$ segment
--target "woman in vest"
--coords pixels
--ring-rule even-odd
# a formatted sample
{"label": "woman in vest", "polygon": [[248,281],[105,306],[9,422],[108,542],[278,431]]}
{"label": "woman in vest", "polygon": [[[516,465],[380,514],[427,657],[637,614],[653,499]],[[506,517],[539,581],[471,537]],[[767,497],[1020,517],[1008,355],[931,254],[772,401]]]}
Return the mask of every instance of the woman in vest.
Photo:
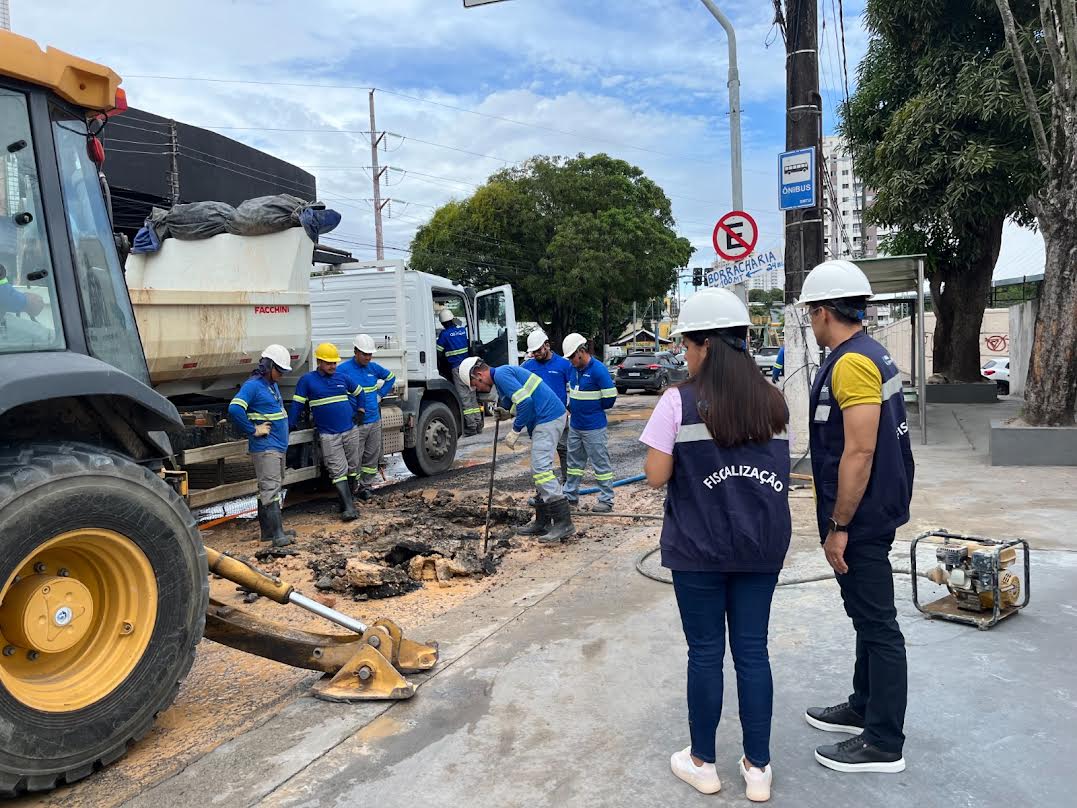
{"label": "woman in vest", "polygon": [[721,787],[715,764],[715,737],[723,705],[723,666],[727,629],[736,671],[743,745],[739,766],[750,801],[769,800],[772,775],[769,748],[773,692],[767,645],[770,605],[791,536],[788,490],[790,462],[786,433],[788,411],[780,391],[765,380],[747,350],[749,315],[745,305],[727,289],[704,289],[684,302],[675,334],[682,334],[690,379],[665,393],[640,438],[649,448],[644,470],[651,487],[668,486],[661,543],[662,564],[672,571],[675,594],[688,647],[688,704],[691,745],[671,756],[673,774],[705,793],[716,793]]}

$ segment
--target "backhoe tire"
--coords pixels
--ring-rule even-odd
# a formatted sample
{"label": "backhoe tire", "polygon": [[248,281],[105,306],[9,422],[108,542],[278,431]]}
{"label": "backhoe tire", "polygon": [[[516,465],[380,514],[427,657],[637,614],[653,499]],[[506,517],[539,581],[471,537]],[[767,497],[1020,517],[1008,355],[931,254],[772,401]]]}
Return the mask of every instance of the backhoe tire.
{"label": "backhoe tire", "polygon": [[157,475],[121,456],[75,443],[37,443],[13,446],[0,444],[0,586],[0,796],[46,790],[80,779],[122,757],[129,745],[147,733],[157,715],[174,701],[179,685],[190,669],[204,626],[209,589],[205,553],[195,522],[184,502]]}
{"label": "backhoe tire", "polygon": [[416,426],[416,447],[402,450],[402,457],[407,468],[418,477],[432,476],[448,470],[454,463],[458,440],[457,422],[448,406],[439,401],[425,401],[421,404]]}

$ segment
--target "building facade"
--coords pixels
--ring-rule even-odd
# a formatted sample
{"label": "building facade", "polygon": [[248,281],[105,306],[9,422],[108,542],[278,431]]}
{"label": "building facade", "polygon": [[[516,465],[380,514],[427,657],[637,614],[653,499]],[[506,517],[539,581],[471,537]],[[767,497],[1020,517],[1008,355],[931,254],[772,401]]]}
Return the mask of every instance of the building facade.
{"label": "building facade", "polygon": [[870,258],[879,255],[879,240],[890,231],[863,223],[863,214],[875,199],[874,191],[866,187],[861,179],[855,175],[852,158],[843,139],[838,136],[828,136],[823,138],[824,184],[832,184],[834,192],[825,194],[824,223],[824,254],[826,258]]}

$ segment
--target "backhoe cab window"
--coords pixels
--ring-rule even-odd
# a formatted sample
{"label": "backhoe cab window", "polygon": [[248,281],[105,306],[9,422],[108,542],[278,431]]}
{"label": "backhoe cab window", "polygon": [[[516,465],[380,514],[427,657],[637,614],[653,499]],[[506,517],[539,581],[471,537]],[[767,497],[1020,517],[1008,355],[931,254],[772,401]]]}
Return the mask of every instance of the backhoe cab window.
{"label": "backhoe cab window", "polygon": [[92,355],[148,384],[148,373],[123,273],[114,245],[112,227],[101,190],[97,168],[87,156],[86,123],[76,118],[70,118],[57,110],[54,114],[53,128],[66,215],[87,340]]}
{"label": "backhoe cab window", "polygon": [[52,261],[45,231],[34,145],[31,138],[26,98],[20,93],[0,89],[0,353],[11,353],[61,349],[65,346],[55,291]]}

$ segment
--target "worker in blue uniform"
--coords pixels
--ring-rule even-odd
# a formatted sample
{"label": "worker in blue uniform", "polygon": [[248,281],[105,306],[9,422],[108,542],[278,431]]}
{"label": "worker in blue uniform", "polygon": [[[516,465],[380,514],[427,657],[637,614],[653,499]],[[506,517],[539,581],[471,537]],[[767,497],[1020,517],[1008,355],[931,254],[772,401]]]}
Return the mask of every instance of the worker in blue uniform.
{"label": "worker in blue uniform", "polygon": [[357,440],[361,453],[361,464],[359,475],[355,481],[355,492],[364,502],[372,496],[372,487],[382,460],[383,436],[381,418],[381,399],[392,393],[396,379],[392,371],[372,360],[376,350],[373,338],[366,334],[357,334],[353,341],[353,357],[337,366],[337,373],[345,376],[352,394],[358,403],[360,416],[357,420]]}
{"label": "worker in blue uniform", "polygon": [[831,350],[816,375],[809,397],[809,437],[819,532],[825,555],[835,572],[844,606],[856,633],[853,691],[846,702],[830,707],[813,707],[806,710],[806,721],[817,729],[853,734],[852,738],[816,748],[816,761],[837,772],[901,772],[905,769],[903,727],[907,701],[907,661],[904,639],[897,621],[890,553],[897,528],[909,521],[914,467],[900,371],[886,349],[862,328],[867,302],[873,293],[868,279],[854,262],[834,259],[816,266],[805,278],[798,304],[808,307],[811,327],[819,345]]}
{"label": "worker in blue uniform", "polygon": [[784,346],[781,346],[772,367],[772,380],[775,384],[784,374]]}
{"label": "worker in blue uniform", "polygon": [[536,375],[521,367],[508,365],[491,367],[475,356],[463,361],[458,370],[460,377],[482,394],[496,388],[499,406],[498,418],[514,416],[513,426],[504,443],[514,450],[525,428],[531,437],[531,468],[536,494],[534,522],[518,530],[521,535],[535,536],[542,542],[556,542],[575,534],[568,503],[554,469],[556,446],[566,419],[565,408],[551,389]]}
{"label": "worker in blue uniform", "polygon": [[457,322],[451,310],[447,307],[441,310],[439,318],[444,327],[437,339],[436,348],[439,354],[443,356],[450,369],[451,380],[461,400],[465,436],[476,434],[482,431],[483,425],[482,411],[475,393],[469,386],[462,382],[457,371],[463,361],[470,356],[470,343],[467,328]]}
{"label": "worker in blue uniform", "polygon": [[358,472],[361,455],[355,422],[358,408],[357,400],[351,393],[348,378],[336,371],[340,358],[337,348],[331,343],[321,343],[315,350],[316,369],[305,374],[298,381],[290,408],[289,425],[294,428],[304,410],[309,408],[317,432],[323,461],[339,497],[343,522],[349,522],[357,518],[348,472]]}
{"label": "worker in blue uniform", "polygon": [[614,494],[612,486],[613,472],[608,450],[608,439],[606,411],[615,404],[617,393],[616,387],[605,365],[594,358],[588,350],[586,338],[576,332],[565,337],[563,344],[564,354],[573,366],[569,392],[570,412],[567,479],[564,493],[571,506],[578,502],[578,491],[589,459],[591,463],[595,479],[600,490],[597,500],[590,510],[600,513],[608,513],[613,510]]}
{"label": "worker in blue uniform", "polygon": [[[568,402],[568,390],[571,378],[574,374],[573,367],[568,360],[552,351],[548,337],[542,330],[536,329],[529,333],[527,339],[527,348],[532,357],[524,362],[522,367],[538,375],[543,382],[549,386],[567,408]],[[569,429],[567,423],[558,443],[557,451],[560,463],[560,474],[562,483],[566,481],[567,463],[567,441]]]}
{"label": "worker in blue uniform", "polygon": [[289,430],[288,421],[278,383],[284,374],[291,371],[291,355],[282,345],[272,344],[262,352],[260,361],[230,403],[228,409],[229,418],[239,431],[248,438],[248,450],[253,464],[258,487],[258,516],[262,541],[272,542],[273,546],[280,547],[291,544],[292,540],[283,529],[281,502]]}

